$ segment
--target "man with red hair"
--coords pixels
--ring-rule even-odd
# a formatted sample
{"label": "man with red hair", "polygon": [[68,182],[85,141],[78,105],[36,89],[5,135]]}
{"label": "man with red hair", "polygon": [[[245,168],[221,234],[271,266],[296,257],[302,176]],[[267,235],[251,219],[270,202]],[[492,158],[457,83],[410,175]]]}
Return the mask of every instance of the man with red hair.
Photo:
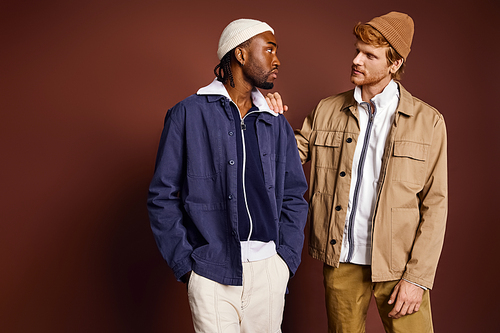
{"label": "man with red hair", "polygon": [[398,82],[410,50],[414,29],[413,20],[407,14],[392,12],[354,27],[356,54],[353,60],[350,79],[356,86],[353,90],[322,100],[305,120],[301,129],[295,132],[302,163],[311,160],[310,187],[310,227],[309,254],[324,262],[324,279],[329,332],[364,332],[366,316],[372,293],[375,298],[386,332],[433,332],[429,293],[432,287],[443,242],[447,212],[447,171],[446,132],[444,118],[437,110],[413,96]]}

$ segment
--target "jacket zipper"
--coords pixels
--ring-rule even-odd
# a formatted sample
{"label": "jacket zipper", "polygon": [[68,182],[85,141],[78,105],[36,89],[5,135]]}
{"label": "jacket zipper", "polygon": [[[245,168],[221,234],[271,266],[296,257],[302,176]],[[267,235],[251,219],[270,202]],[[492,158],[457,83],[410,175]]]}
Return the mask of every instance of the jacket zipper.
{"label": "jacket zipper", "polygon": [[[250,224],[249,234],[246,241],[249,242],[253,231],[253,221],[250,212],[247,199],[246,186],[245,187],[246,180],[245,176],[246,162],[246,152],[245,137],[244,132],[246,129],[246,125],[244,122],[245,117],[249,114],[259,112],[257,111],[253,111],[248,113],[242,118],[241,117],[241,112],[240,115],[240,121],[241,119],[240,125],[241,129],[243,154],[242,177],[242,183],[244,198],[245,205],[247,212]],[[248,247],[250,244],[248,242]]]}
{"label": "jacket zipper", "polygon": [[363,171],[370,138],[373,125],[374,117],[376,113],[376,109],[374,105],[373,114],[369,103],[366,103],[370,114],[369,119],[366,130],[362,149],[358,166],[358,173],[356,182],[355,189],[353,196],[353,204],[351,209],[351,213],[349,217],[349,223],[347,235],[348,235],[349,248],[347,257],[346,262],[351,262],[354,250],[354,221],[356,216],[356,212],[358,203],[360,187],[363,176]]}

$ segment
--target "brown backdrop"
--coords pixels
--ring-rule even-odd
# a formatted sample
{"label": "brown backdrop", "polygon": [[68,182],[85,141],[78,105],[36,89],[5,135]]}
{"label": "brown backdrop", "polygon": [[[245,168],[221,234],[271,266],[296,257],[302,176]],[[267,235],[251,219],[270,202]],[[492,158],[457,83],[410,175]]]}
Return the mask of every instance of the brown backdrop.
{"label": "brown backdrop", "polygon": [[[450,213],[446,240],[432,296],[436,332],[494,332],[498,327],[497,277],[499,220],[498,215],[499,155],[498,60],[498,4],[497,0],[455,1],[420,0],[294,1],[104,1],[81,1],[18,1],[0,5],[1,66],[0,177],[0,331],[5,332],[193,332],[184,284],[177,283],[156,248],[148,222],[145,201],[166,110],[212,80],[218,38],[225,25],[235,18],[247,17],[265,20],[275,28],[282,66],[276,86],[292,109],[286,115],[293,127],[297,127],[321,98],[349,89],[349,68],[353,53],[352,25],[392,10],[408,12],[417,23],[413,46],[402,82],[409,91],[442,111],[447,122],[449,138]],[[290,283],[283,327],[285,332],[326,332],[326,323],[320,262],[311,259],[304,250],[303,263]],[[368,332],[383,331],[374,309],[369,314]]]}

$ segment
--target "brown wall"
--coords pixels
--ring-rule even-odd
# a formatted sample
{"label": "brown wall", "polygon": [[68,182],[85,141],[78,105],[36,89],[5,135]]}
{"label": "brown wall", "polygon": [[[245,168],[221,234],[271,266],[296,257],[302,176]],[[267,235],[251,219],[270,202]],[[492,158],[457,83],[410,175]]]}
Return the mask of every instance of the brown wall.
{"label": "brown wall", "polygon": [[[443,1],[429,0],[413,1],[335,1],[331,0],[289,1],[89,1],[19,1],[0,5],[0,108],[1,195],[0,200],[0,331],[5,332],[192,332],[185,286],[176,282],[156,248],[148,222],[145,200],[165,111],[212,80],[217,40],[224,26],[235,18],[247,17],[265,20],[275,28],[282,65],[276,86],[291,109],[286,116],[296,128],[321,98],[351,88],[348,77],[353,50],[352,25],[392,10],[406,11],[414,18],[417,28],[403,83],[408,90],[440,110],[447,120],[449,139],[450,212],[447,236],[432,296],[435,327],[437,332],[493,332],[498,326],[497,277],[499,220],[498,215],[499,158],[498,57],[498,25],[494,23],[500,11],[497,0]],[[285,332],[325,332],[326,323],[320,262],[311,259],[304,250],[303,263],[290,285],[283,327]],[[379,320],[371,310],[368,332],[381,332]]]}

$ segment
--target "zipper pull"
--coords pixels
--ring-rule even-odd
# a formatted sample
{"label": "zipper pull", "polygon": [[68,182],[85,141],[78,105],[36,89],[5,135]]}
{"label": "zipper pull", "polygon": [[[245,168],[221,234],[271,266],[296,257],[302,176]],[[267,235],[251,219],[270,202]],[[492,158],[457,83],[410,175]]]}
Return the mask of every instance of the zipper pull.
{"label": "zipper pull", "polygon": [[243,118],[241,121],[241,128],[242,130],[246,130],[246,123],[245,125]]}

